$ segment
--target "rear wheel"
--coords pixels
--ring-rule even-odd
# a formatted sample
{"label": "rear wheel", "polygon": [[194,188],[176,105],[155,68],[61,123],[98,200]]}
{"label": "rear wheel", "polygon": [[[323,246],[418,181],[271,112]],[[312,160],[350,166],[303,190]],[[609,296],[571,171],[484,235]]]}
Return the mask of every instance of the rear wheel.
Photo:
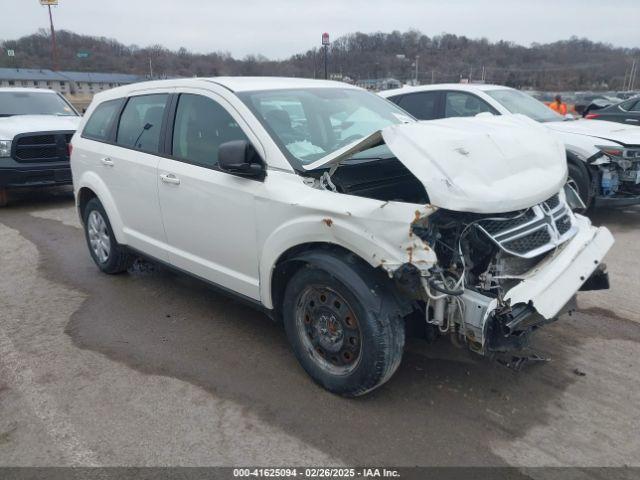
{"label": "rear wheel", "polygon": [[131,265],[131,257],[124,246],[118,244],[113,233],[108,217],[101,203],[97,198],[93,198],[86,204],[83,214],[86,241],[91,255],[97,266],[105,273],[112,274],[123,272]]}
{"label": "rear wheel", "polygon": [[[372,284],[370,288],[356,288],[352,285],[348,286],[326,270],[312,266],[304,266],[292,277],[285,290],[282,309],[286,333],[297,358],[307,373],[319,384],[331,392],[346,396],[358,396],[376,388],[388,380],[400,364],[403,351],[405,335],[403,320],[398,313],[391,296],[379,291]],[[374,309],[365,295],[375,296],[378,306]],[[360,278],[363,286],[367,283],[365,279]]]}

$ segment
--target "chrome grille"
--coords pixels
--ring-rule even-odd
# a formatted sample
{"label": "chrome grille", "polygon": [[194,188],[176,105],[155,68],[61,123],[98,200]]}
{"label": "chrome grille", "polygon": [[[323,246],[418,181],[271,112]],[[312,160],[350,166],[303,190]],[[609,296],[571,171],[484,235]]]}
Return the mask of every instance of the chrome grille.
{"label": "chrome grille", "polygon": [[565,201],[556,194],[548,200],[525,211],[516,213],[499,219],[493,218],[485,220],[481,220],[477,223],[478,227],[498,245],[501,249],[510,254],[524,258],[532,258],[553,249],[566,241],[576,233],[577,229],[572,223],[572,215]]}

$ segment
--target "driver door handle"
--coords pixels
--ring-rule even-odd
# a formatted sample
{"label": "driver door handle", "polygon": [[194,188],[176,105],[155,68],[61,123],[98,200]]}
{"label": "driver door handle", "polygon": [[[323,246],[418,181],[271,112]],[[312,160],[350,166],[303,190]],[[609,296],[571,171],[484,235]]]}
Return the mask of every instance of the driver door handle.
{"label": "driver door handle", "polygon": [[160,178],[163,183],[178,185],[180,184],[180,179],[178,178],[173,174],[160,174]]}
{"label": "driver door handle", "polygon": [[114,165],[114,163],[112,159],[108,157],[106,157],[101,159],[101,163],[105,166],[113,167]]}

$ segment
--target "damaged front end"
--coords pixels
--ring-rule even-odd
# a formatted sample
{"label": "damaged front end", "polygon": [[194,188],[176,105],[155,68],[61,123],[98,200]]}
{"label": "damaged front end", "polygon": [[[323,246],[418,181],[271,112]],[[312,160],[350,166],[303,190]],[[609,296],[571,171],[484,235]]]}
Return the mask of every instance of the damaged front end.
{"label": "damaged front end", "polygon": [[640,146],[622,146],[618,147],[606,146],[597,146],[601,153],[595,155],[587,161],[590,169],[593,182],[592,188],[595,192],[595,206],[627,206],[640,204]]}
{"label": "damaged front end", "polygon": [[[593,227],[588,218],[572,213],[577,195],[569,186],[566,191],[567,169],[564,146],[537,123],[516,116],[466,119],[453,119],[387,127],[306,167],[310,172],[323,168],[322,177],[309,180],[316,188],[382,200],[394,199],[415,204],[415,217],[410,225],[408,239],[399,245],[396,237],[391,243],[408,253],[408,261],[402,263],[386,262],[380,266],[393,278],[401,295],[419,304],[429,327],[480,354],[490,355],[524,347],[533,331],[574,307],[576,293],[581,289],[608,289],[608,279],[602,259],[614,242],[608,229]],[[381,162],[376,169],[355,154],[372,156],[372,149],[385,146],[402,168],[398,171]],[[424,262],[416,252],[432,254]],[[385,182],[371,172],[385,177]],[[393,179],[393,189],[387,184]]]}
{"label": "damaged front end", "polygon": [[422,302],[427,323],[437,329],[441,335],[449,335],[456,344],[465,344],[473,351],[485,356],[525,348],[531,333],[544,324],[552,322],[560,315],[575,308],[575,294],[580,289],[608,289],[608,278],[602,258],[614,241],[607,229],[594,229],[586,218],[574,215],[566,201],[564,190],[529,208],[497,215],[458,212],[441,209],[429,216],[418,219],[412,224],[412,232],[435,250],[439,264],[425,272],[406,264],[394,272],[396,283],[403,292]]}

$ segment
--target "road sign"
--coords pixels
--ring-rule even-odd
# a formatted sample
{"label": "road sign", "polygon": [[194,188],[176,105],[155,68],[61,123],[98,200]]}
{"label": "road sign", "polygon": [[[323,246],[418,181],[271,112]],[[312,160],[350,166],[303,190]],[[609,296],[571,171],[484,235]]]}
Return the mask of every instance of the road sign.
{"label": "road sign", "polygon": [[7,56],[11,57],[15,57],[15,50],[11,49],[8,49],[7,52]]}
{"label": "road sign", "polygon": [[76,53],[76,57],[79,58],[87,58],[90,56],[90,52],[89,52],[80,51]]}
{"label": "road sign", "polygon": [[40,0],[40,4],[44,6],[57,6],[58,4],[58,0]]}
{"label": "road sign", "polygon": [[325,32],[325,33],[322,34],[322,45],[324,46],[328,46],[330,43],[330,39],[329,34]]}

